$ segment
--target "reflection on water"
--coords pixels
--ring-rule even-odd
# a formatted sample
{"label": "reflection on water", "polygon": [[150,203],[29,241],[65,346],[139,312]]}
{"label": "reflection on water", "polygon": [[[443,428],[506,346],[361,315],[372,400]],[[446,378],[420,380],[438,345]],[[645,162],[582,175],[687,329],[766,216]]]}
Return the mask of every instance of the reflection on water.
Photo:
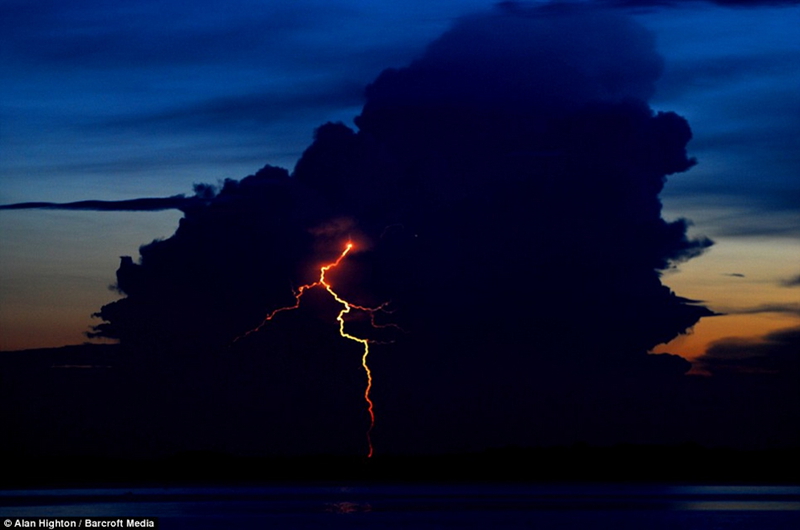
{"label": "reflection on water", "polygon": [[326,504],[326,510],[333,513],[348,514],[363,512],[368,512],[372,511],[370,503],[360,503],[345,501]]}
{"label": "reflection on water", "polygon": [[302,485],[247,487],[196,487],[33,490],[0,491],[0,517],[87,516],[135,517],[140,516],[160,517],[160,528],[333,528],[573,528],[658,529],[665,528],[704,529],[800,529],[800,486],[562,485],[513,485],[491,484],[461,485],[368,485]]}

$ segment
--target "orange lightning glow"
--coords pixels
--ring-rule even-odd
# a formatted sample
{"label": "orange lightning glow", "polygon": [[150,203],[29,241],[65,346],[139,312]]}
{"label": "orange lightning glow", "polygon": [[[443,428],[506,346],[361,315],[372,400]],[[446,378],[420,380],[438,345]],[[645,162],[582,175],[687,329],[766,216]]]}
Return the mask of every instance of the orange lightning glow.
{"label": "orange lightning glow", "polygon": [[332,269],[338,266],[354,246],[352,242],[348,242],[344,249],[335,261],[321,267],[318,280],[314,282],[300,286],[294,293],[295,301],[293,305],[279,308],[271,311],[257,327],[236,338],[234,342],[260,330],[279,313],[299,308],[301,299],[306,292],[317,287],[323,287],[342,307],[336,318],[339,324],[339,332],[342,337],[363,345],[363,351],[361,362],[367,377],[367,383],[364,395],[370,419],[369,427],[366,434],[368,446],[368,452],[367,457],[372,457],[374,450],[371,438],[371,434],[375,424],[374,405],[370,397],[372,385],[372,374],[367,363],[371,340],[355,336],[345,331],[345,316],[354,309],[368,313],[373,327],[385,327],[376,324],[374,318],[376,312],[384,310],[386,304],[373,308],[357,305],[347,301],[337,294],[326,278],[326,274]]}

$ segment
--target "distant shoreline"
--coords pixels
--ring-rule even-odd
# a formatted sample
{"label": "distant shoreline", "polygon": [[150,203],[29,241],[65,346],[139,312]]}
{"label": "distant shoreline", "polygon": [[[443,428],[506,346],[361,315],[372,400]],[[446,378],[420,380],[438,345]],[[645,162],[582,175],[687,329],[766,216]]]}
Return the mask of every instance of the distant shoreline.
{"label": "distant shoreline", "polygon": [[379,455],[373,458],[342,456],[247,457],[213,452],[189,452],[161,458],[135,459],[77,456],[41,457],[3,454],[3,461],[16,463],[15,471],[7,470],[0,479],[0,489],[108,486],[116,484],[149,486],[172,485],[338,482],[344,481],[364,483],[464,483],[487,482],[552,483],[566,482],[631,483],[800,484],[800,449],[742,450],[704,448],[698,445],[689,444],[677,446],[649,446],[621,445],[610,447],[594,447],[578,445],[570,447],[496,449],[474,454],[409,456]]}

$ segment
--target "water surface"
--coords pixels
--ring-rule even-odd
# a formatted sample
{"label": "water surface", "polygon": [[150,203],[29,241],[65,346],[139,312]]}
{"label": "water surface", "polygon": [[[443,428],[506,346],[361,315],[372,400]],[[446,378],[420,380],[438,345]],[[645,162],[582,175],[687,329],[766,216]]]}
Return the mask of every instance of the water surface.
{"label": "water surface", "polygon": [[800,486],[632,485],[539,484],[535,485],[500,484],[442,485],[328,485],[294,485],[179,487],[115,487],[88,489],[0,490],[0,517],[108,516],[113,517],[158,517],[160,529],[281,529],[312,528],[428,529],[449,528],[482,529],[641,529],[800,529]]}

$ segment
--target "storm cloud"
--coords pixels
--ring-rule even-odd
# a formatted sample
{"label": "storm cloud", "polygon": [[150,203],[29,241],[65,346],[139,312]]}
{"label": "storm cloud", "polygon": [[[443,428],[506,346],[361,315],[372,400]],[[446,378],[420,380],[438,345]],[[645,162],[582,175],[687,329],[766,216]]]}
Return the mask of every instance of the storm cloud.
{"label": "storm cloud", "polygon": [[[702,253],[712,241],[687,237],[688,220],[664,221],[659,196],[668,175],[688,170],[694,163],[685,150],[692,134],[687,121],[673,112],[656,112],[647,105],[663,66],[650,33],[624,15],[567,3],[534,8],[504,3],[495,12],[462,18],[407,67],[386,70],[365,90],[366,102],[353,129],[339,122],[322,125],[292,172],[268,165],[247,178],[197,186],[195,198],[180,199],[184,217],[173,237],[141,246],[139,260],[123,257],[115,286],[124,297],[100,308],[94,336],[120,340],[133,381],[147,381],[152,391],[141,405],[155,409],[165,426],[177,415],[183,416],[182,443],[189,443],[210,418],[226,427],[212,437],[219,446],[242,451],[362,451],[365,420],[360,348],[340,339],[334,319],[338,308],[323,296],[309,296],[301,308],[244,337],[272,310],[294,303],[293,289],[316,279],[320,265],[333,261],[349,238],[358,246],[332,279],[345,298],[365,307],[390,302],[387,319],[398,326],[376,343],[370,357],[379,418],[373,436],[389,452],[464,450],[504,444],[532,444],[581,439],[602,441],[661,441],[672,424],[653,425],[651,409],[691,366],[678,355],[646,353],[689,329],[711,311],[662,285],[660,273]],[[634,394],[636,405],[617,407]]]}
{"label": "storm cloud", "polygon": [[[342,268],[341,289],[358,304],[371,305],[391,300],[393,321],[404,330],[372,353],[373,370],[382,378],[374,393],[386,412],[386,424],[375,432],[408,448],[416,443],[403,432],[423,426],[444,445],[469,421],[487,422],[486,432],[524,442],[527,430],[488,429],[507,420],[506,414],[529,415],[539,393],[550,394],[569,380],[599,388],[612,380],[666,380],[687,372],[690,363],[674,355],[647,355],[648,350],[691,328],[709,309],[672,293],[660,280],[660,272],[701,253],[711,241],[686,237],[687,221],[663,221],[658,196],[668,174],[684,171],[695,163],[685,152],[691,133],[686,120],[671,112],[655,112],[646,105],[663,66],[650,33],[618,13],[567,5],[527,8],[507,5],[491,13],[463,18],[406,68],[385,70],[366,90],[366,104],[355,121],[358,131],[336,122],[321,126],[292,173],[270,166],[242,180],[201,188],[207,202],[188,209],[174,237],[142,246],[140,260],[123,259],[116,286],[125,297],[100,309],[96,335],[121,340],[123,344],[167,364],[222,355],[246,360],[273,397],[338,374],[340,382],[358,379],[357,352],[350,352],[351,363],[331,367],[331,356],[345,360],[352,346],[336,340],[323,301],[309,302],[300,314],[234,342],[273,309],[292,303],[292,288],[313,280],[314,269],[336,257],[349,237],[362,248]],[[320,391],[307,391],[297,402],[310,403],[325,400]],[[341,383],[329,383],[329,393],[357,397]],[[331,410],[310,407],[318,423]],[[511,412],[505,410],[507,399],[516,402]]]}

